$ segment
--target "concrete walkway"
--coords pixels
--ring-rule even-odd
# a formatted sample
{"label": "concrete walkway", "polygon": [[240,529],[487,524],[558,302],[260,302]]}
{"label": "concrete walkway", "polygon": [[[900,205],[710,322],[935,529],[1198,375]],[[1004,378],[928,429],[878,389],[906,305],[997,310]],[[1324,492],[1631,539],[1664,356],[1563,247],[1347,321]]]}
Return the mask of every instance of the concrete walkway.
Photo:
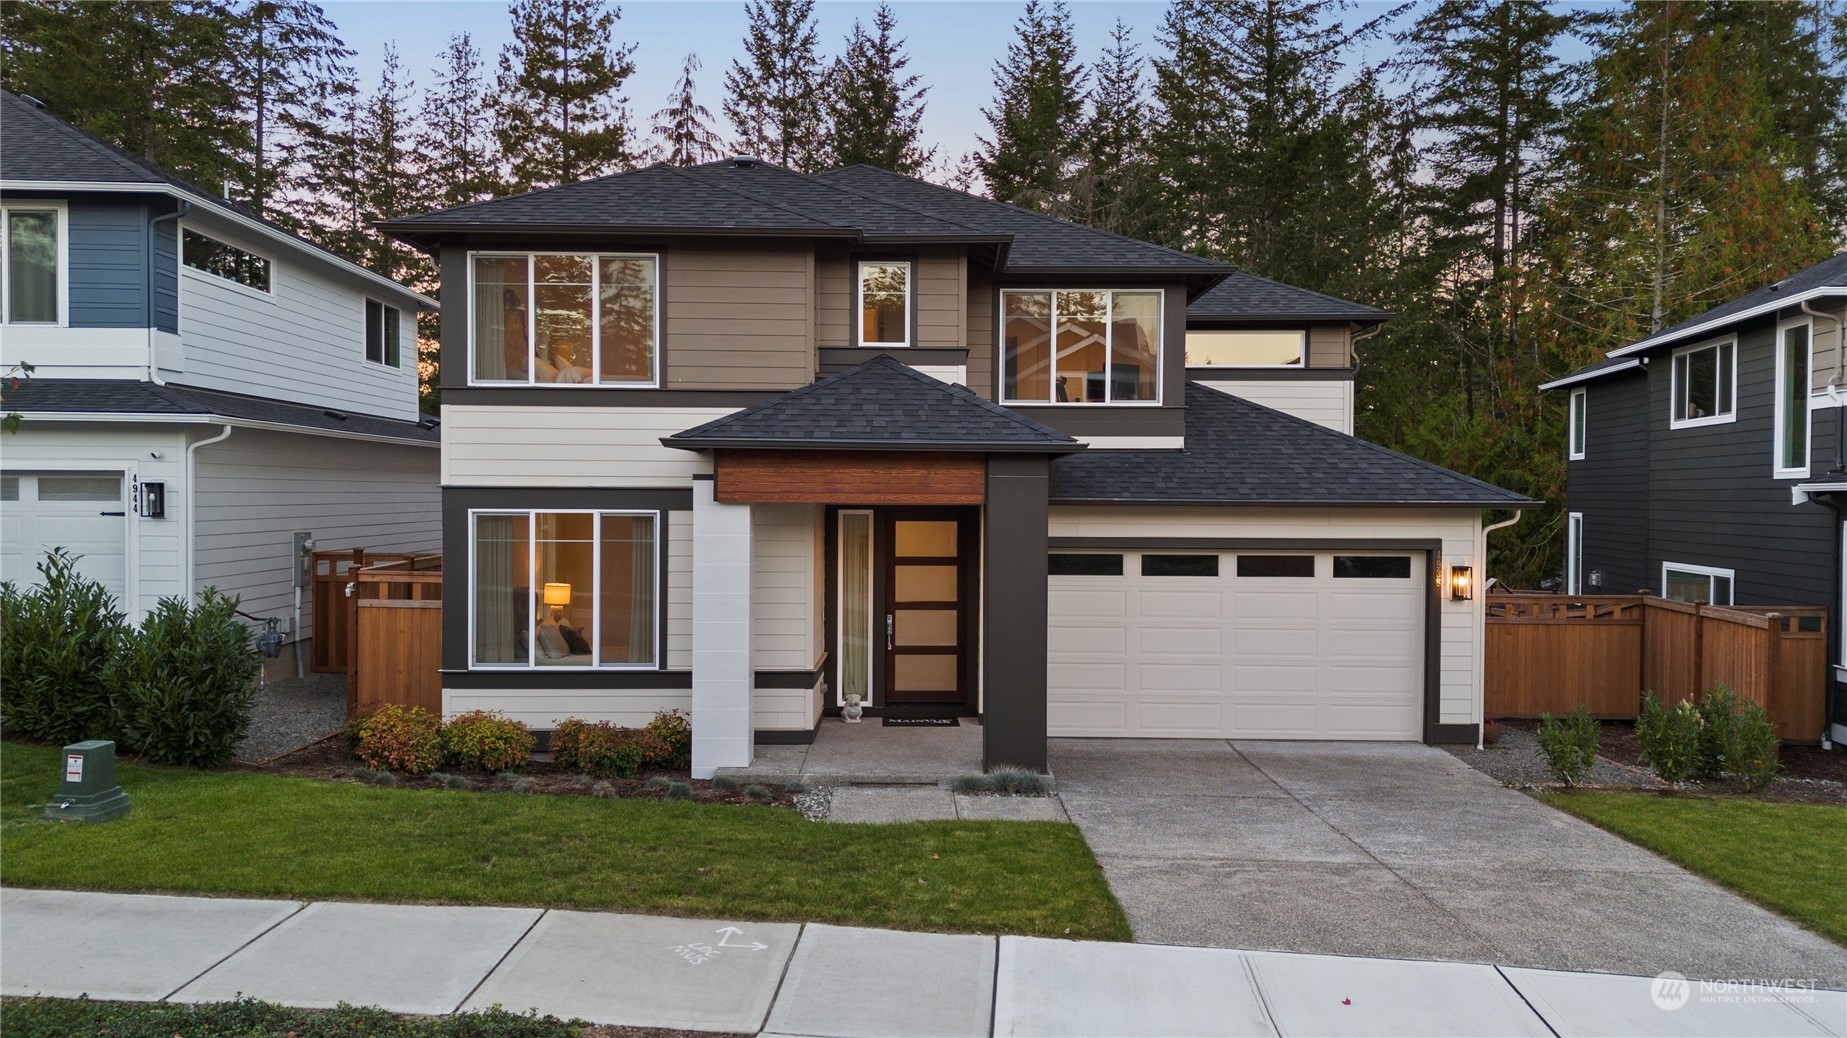
{"label": "concrete walkway", "polygon": [[1847,987],[1847,950],[1607,832],[1504,786],[1440,750],[1416,744],[1057,739],[1050,745],[1059,798],[1097,856],[1140,941],[1160,944],[1453,960],[1652,976],[1666,970],[1705,977],[1805,977],[1830,987]]}
{"label": "concrete walkway", "polygon": [[798,780],[814,785],[831,786],[861,784],[898,785],[936,785],[983,772],[982,725],[967,717],[953,727],[885,727],[879,718],[870,717],[852,725],[830,716],[822,720],[810,745],[755,745],[753,762],[749,767],[719,769],[719,773],[750,782],[782,784]]}
{"label": "concrete walkway", "polygon": [[988,1036],[1625,1035],[1847,1036],[1847,992],[1787,988],[1720,991],[1689,983],[1684,1004],[1662,1009],[1650,978],[1516,969],[1477,964],[1287,954],[524,909],[293,902],[8,889],[0,892],[0,994],[200,1003],[247,996],[295,1006],[372,1005],[399,1012],[436,1015],[498,1005],[609,1024],[832,1038],[984,1038]]}

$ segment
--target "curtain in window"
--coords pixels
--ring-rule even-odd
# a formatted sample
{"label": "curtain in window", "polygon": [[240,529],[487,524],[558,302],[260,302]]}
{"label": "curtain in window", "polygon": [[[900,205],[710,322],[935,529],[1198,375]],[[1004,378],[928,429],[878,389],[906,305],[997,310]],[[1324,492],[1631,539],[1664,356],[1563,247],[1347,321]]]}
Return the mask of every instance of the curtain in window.
{"label": "curtain in window", "polygon": [[475,600],[475,662],[484,664],[522,662],[526,657],[525,634],[529,627],[523,621],[528,605],[528,582],[526,570],[528,521],[525,515],[480,515],[476,517],[474,572]]}
{"label": "curtain in window", "polygon": [[654,519],[647,516],[606,515],[601,518],[601,664],[650,664],[655,658],[656,601],[654,596],[656,563]]}
{"label": "curtain in window", "polygon": [[55,211],[15,211],[7,213],[8,282],[10,309],[7,319],[12,322],[54,323],[58,320],[57,297],[57,219]]}
{"label": "curtain in window", "polygon": [[474,315],[474,378],[486,381],[511,380],[524,382],[527,378],[527,260],[522,257],[479,257],[475,262]]}
{"label": "curtain in window", "polygon": [[859,694],[866,703],[870,702],[870,677],[872,642],[871,535],[871,515],[863,513],[843,513],[840,517],[842,592],[841,608],[842,628],[840,695]]}

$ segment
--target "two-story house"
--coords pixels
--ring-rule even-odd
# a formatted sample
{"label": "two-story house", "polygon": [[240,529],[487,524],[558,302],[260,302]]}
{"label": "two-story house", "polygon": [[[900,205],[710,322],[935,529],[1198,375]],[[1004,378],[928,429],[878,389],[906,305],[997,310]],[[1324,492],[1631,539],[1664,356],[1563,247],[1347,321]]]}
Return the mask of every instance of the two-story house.
{"label": "two-story house", "polygon": [[[303,536],[328,548],[361,547],[381,551],[429,550],[440,546],[439,433],[419,415],[415,315],[435,302],[343,259],[72,127],[27,99],[0,92],[0,366],[14,372],[29,363],[31,376],[0,390],[1,408],[24,419],[18,432],[0,435],[0,578],[22,584],[35,582],[37,562],[55,546],[81,555],[80,569],[106,585],[134,618],[162,599],[212,586],[241,597],[244,611],[292,625]],[[303,637],[312,603],[302,602]]]}
{"label": "two-story house", "polygon": [[[1822,605],[1829,608],[1831,680],[1828,739],[1847,739],[1847,660],[1840,637],[1847,533],[1841,513],[1846,497],[1847,356],[1842,351],[1842,321],[1847,318],[1847,252],[1618,349],[1604,359],[1541,387],[1568,392],[1566,592],[1584,594],[1647,591],[1670,598],[1719,604]],[[1815,733],[1785,733],[1789,738],[1813,738]]]}
{"label": "two-story house", "polygon": [[1047,736],[1475,740],[1481,715],[1483,512],[1531,505],[1528,499],[1350,437],[1354,339],[1387,314],[1236,273],[1221,264],[864,166],[810,176],[744,158],[687,168],[655,167],[400,220],[385,229],[436,256],[450,304],[443,310],[444,711],[497,708],[544,730],[568,715],[636,725],[661,708],[691,711],[695,775],[750,762],[754,743],[807,740],[852,695],[879,715],[979,718],[987,763],[1044,768]]}

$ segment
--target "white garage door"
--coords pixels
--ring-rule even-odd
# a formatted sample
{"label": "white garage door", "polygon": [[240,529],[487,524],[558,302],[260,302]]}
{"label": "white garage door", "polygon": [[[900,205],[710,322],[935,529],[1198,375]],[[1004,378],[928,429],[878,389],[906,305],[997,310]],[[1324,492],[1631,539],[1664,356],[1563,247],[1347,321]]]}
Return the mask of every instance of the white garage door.
{"label": "white garage door", "polygon": [[1427,594],[1422,553],[1352,552],[1130,552],[1053,553],[1049,586],[1048,726],[1054,736],[1416,740],[1421,737],[1424,681],[1423,622]]}
{"label": "white garage door", "polygon": [[121,602],[125,592],[125,525],[122,475],[115,473],[77,472],[9,473],[0,476],[0,578],[20,586],[35,585],[41,578],[36,566],[52,548],[61,547],[80,557],[77,568],[84,575],[101,582]]}

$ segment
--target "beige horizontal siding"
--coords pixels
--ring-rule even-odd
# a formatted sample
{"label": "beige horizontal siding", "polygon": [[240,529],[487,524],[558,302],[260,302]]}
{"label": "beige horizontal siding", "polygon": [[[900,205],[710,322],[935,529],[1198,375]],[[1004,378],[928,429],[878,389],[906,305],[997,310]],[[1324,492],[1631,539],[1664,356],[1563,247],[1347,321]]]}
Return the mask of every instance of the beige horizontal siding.
{"label": "beige horizontal siding", "polygon": [[508,406],[444,405],[443,410],[442,483],[451,486],[687,487],[695,474],[710,474],[710,461],[700,454],[664,447],[659,439],[731,413],[727,408],[650,407]]}
{"label": "beige horizontal siding", "polygon": [[[914,267],[917,346],[938,348],[957,347],[965,345],[967,251],[961,247],[936,247],[917,251]],[[854,261],[844,246],[822,245],[817,250],[815,264],[816,289],[815,298],[816,344],[823,347],[843,347],[856,345],[853,277]]]}
{"label": "beige horizontal siding", "polygon": [[665,665],[670,670],[690,670],[692,665],[692,513],[688,511],[671,511],[667,517],[668,527],[667,540],[668,554],[666,587],[667,609]]}
{"label": "beige horizontal siding", "polygon": [[665,254],[663,319],[665,384],[673,388],[700,389],[760,388],[791,389],[809,383],[814,375],[813,335],[810,299],[813,278],[812,257],[807,248],[730,246],[722,249],[676,248]]}
{"label": "beige horizontal siding", "polygon": [[1307,366],[1313,368],[1351,368],[1351,334],[1346,324],[1323,324],[1311,326],[1308,333],[1308,351]]}
{"label": "beige horizontal siding", "polygon": [[991,400],[996,398],[994,370],[995,358],[994,323],[994,289],[985,277],[972,273],[968,276],[966,341],[969,351],[967,366],[967,387],[979,395]]}
{"label": "beige horizontal siding", "polygon": [[685,689],[631,690],[478,690],[443,689],[443,710],[445,718],[474,710],[497,710],[535,730],[550,731],[561,721],[573,717],[593,722],[606,721],[624,727],[642,727],[660,711],[675,710],[690,712],[691,692]]}
{"label": "beige horizontal siding", "polygon": [[1256,381],[1214,380],[1201,383],[1210,387],[1270,408],[1287,413],[1350,435],[1353,430],[1353,383],[1346,381]]}

